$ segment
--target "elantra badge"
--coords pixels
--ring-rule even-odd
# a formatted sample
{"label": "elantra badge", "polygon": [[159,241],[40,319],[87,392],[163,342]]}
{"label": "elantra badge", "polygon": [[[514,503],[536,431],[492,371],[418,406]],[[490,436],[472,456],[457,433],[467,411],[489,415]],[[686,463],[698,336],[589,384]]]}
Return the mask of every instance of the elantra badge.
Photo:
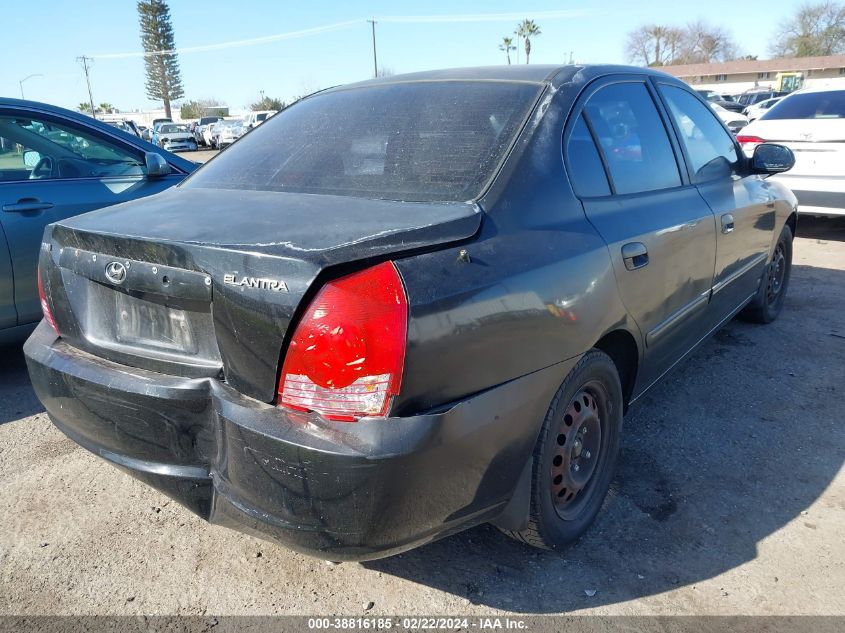
{"label": "elantra badge", "polygon": [[224,274],[223,283],[229,285],[238,286],[242,288],[249,288],[264,289],[279,292],[288,292],[288,287],[284,281],[270,278],[260,278],[245,276],[240,278],[233,274]]}
{"label": "elantra badge", "polygon": [[127,271],[125,265],[117,261],[113,261],[106,265],[105,272],[106,278],[111,282],[115,284],[121,284],[126,278]]}

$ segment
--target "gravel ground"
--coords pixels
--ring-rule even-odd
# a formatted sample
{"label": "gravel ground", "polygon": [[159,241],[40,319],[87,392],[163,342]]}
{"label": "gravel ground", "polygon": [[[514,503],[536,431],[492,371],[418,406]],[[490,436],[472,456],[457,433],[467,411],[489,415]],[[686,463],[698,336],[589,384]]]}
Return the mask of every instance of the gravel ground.
{"label": "gravel ground", "polygon": [[375,562],[332,566],[228,529],[209,526],[172,501],[77,447],[52,427],[30,389],[20,348],[0,349],[0,582],[0,614],[482,614],[491,612],[641,614],[845,614],[845,494],[843,408],[845,380],[845,220],[801,220],[788,299],[781,319],[766,327],[733,321],[628,413],[620,470],[604,512],[588,535],[562,555],[536,552],[484,525],[397,557]]}

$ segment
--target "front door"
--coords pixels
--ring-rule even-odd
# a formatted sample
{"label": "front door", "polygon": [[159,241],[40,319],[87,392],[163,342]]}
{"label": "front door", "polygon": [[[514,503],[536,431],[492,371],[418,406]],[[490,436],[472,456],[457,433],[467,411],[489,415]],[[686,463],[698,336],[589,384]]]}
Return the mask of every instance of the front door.
{"label": "front door", "polygon": [[712,110],[688,90],[675,85],[659,84],[659,90],[665,100],[684,150],[690,178],[712,210],[716,219],[717,243],[712,305],[713,326],[733,313],[755,292],[764,270],[771,246],[776,219],[774,196],[769,193],[769,185],[761,176],[748,174],[743,165],[741,152],[734,138],[724,127]]}
{"label": "front door", "polygon": [[567,152],[569,170],[586,156],[583,141],[578,151],[574,149],[574,140],[584,136],[590,146],[597,147],[608,178],[609,194],[581,196],[586,214],[608,245],[621,297],[644,337],[646,362],[637,384],[647,387],[697,343],[702,336],[713,279],[716,242],[714,217],[710,209],[679,167],[680,151],[667,130],[667,121],[652,86],[643,78],[622,78],[602,82],[589,95],[574,125]]}
{"label": "front door", "polygon": [[36,279],[38,254],[44,228],[47,224],[102,207],[155,193],[175,184],[184,176],[178,173],[160,178],[147,178],[143,151],[93,130],[86,129],[61,119],[41,115],[33,116],[19,110],[0,110],[0,147],[4,148],[0,157],[0,220],[10,252],[17,323],[21,325],[37,321],[41,318]]}

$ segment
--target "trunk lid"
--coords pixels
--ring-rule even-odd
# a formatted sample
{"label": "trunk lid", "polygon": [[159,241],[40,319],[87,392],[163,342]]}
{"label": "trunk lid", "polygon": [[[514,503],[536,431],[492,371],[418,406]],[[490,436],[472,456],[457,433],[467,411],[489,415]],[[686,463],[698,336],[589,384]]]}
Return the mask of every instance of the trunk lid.
{"label": "trunk lid", "polygon": [[399,255],[412,250],[434,247],[474,236],[480,226],[481,214],[476,204],[447,202],[413,203],[308,194],[176,188],[155,196],[64,220],[48,229],[44,244],[53,265],[45,265],[46,285],[62,335],[71,343],[96,355],[125,364],[178,375],[197,376],[220,375],[242,393],[269,402],[275,397],[278,364],[286,330],[303,299],[308,300],[316,289],[315,281],[327,268]]}
{"label": "trunk lid", "polygon": [[845,119],[780,119],[766,120],[756,120],[752,125],[744,129],[741,133],[757,136],[769,142],[782,144],[790,148],[795,155],[796,164],[787,174],[791,176],[811,176],[815,177],[834,176],[842,176],[845,159]]}

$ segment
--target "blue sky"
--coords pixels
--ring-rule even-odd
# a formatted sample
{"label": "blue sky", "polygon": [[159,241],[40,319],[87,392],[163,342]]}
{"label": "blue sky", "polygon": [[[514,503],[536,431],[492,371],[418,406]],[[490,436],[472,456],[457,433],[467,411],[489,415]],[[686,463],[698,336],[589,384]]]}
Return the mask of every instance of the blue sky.
{"label": "blue sky", "polygon": [[[532,63],[566,63],[571,50],[576,61],[624,62],[625,33],[641,23],[683,24],[700,18],[729,28],[743,53],[766,57],[769,39],[779,24],[799,7],[801,0],[649,0],[560,1],[538,0],[469,2],[460,0],[417,2],[358,2],[327,0],[321,2],[170,0],[177,48],[213,45],[285,33],[356,20],[351,26],[298,38],[179,55],[187,98],[215,97],[236,110],[259,98],[260,91],[285,99],[321,88],[368,78],[373,70],[369,17],[384,18],[377,26],[378,62],[398,73],[435,68],[506,63],[498,47],[502,36],[512,31],[517,20],[431,20],[430,16],[463,16],[517,13],[537,20],[543,34],[532,42]],[[3,41],[14,62],[0,65],[0,95],[20,97],[19,80],[31,73],[43,74],[24,83],[25,97],[71,108],[88,99],[84,78],[76,57],[83,54],[95,56],[139,52],[141,44],[134,0],[88,0],[82,3],[63,0],[40,0],[36,14],[28,10],[4,11]],[[91,71],[94,102],[107,101],[122,109],[155,107],[144,93],[143,59],[139,57],[97,57]],[[569,16],[541,16],[549,11],[573,11]],[[406,19],[413,15],[430,19]]]}

